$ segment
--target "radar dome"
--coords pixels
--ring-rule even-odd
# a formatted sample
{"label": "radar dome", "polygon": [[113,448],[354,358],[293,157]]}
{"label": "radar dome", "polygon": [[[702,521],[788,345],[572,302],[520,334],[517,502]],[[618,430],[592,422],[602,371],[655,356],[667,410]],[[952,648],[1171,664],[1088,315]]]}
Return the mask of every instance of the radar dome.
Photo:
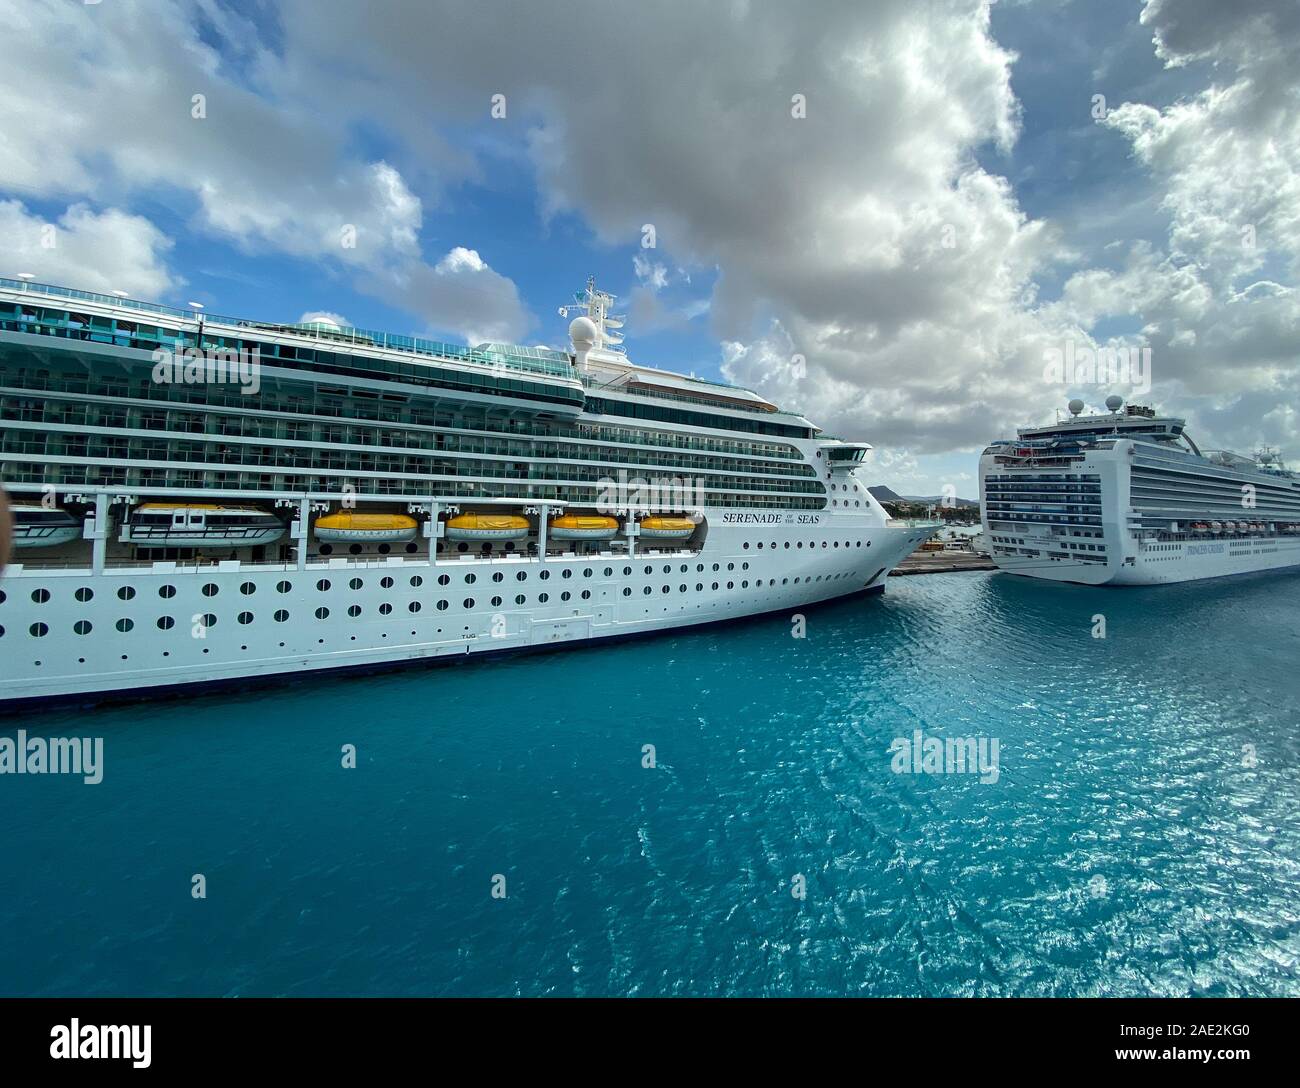
{"label": "radar dome", "polygon": [[576,349],[580,350],[587,350],[595,346],[599,332],[594,322],[589,317],[581,316],[574,319],[569,326],[569,335]]}
{"label": "radar dome", "polygon": [[1112,394],[1105,400],[1105,405],[1108,410],[1115,412],[1119,410],[1123,405],[1123,398],[1116,394]]}
{"label": "radar dome", "polygon": [[1068,405],[1068,409],[1071,415],[1078,416],[1083,410],[1085,405],[1083,400],[1077,398],[1071,400]]}

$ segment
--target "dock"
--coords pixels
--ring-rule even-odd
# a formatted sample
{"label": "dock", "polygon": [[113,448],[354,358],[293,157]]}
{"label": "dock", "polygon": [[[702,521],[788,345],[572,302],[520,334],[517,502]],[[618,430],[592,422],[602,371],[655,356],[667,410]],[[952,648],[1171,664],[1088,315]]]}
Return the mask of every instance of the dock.
{"label": "dock", "polygon": [[891,572],[890,576],[899,576],[970,571],[986,571],[997,570],[996,566],[989,557],[973,552],[949,551],[923,552],[918,550],[907,557]]}

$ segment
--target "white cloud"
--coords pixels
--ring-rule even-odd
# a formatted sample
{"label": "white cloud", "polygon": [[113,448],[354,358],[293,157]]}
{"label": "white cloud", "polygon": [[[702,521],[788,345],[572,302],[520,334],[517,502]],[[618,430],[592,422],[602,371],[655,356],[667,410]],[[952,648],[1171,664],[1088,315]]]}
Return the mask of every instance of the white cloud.
{"label": "white cloud", "polygon": [[97,213],[83,204],[73,204],[53,223],[33,214],[18,200],[0,200],[0,239],[9,277],[24,272],[33,274],[39,282],[74,283],[85,289],[107,293],[120,290],[145,299],[162,296],[180,284],[166,269],[166,256],[174,243],[146,219],[113,208]]}
{"label": "white cloud", "polygon": [[[209,0],[180,0],[171,4],[121,0],[96,6],[33,0],[14,9],[7,33],[0,37],[0,84],[10,122],[0,132],[0,192],[126,203],[133,195],[165,193],[170,203],[180,194],[194,203],[193,223],[201,232],[225,238],[251,254],[274,253],[329,261],[360,276],[363,287],[443,280],[461,284],[460,270],[422,266],[418,237],[424,205],[394,164],[354,154],[346,127],[319,107],[331,94],[304,100],[276,90],[278,60],[258,45],[259,29],[236,13]],[[444,327],[484,326],[515,330],[523,323],[516,293],[487,269],[496,296],[507,300],[507,309],[495,318],[484,310],[487,292],[471,290],[477,308],[452,323],[445,301],[404,294],[415,313]],[[69,279],[84,286],[73,266]],[[220,52],[209,42],[220,37]]]}
{"label": "white cloud", "polygon": [[517,342],[531,322],[513,281],[493,270],[475,250],[455,246],[433,267],[414,261],[396,268],[382,280],[366,288],[411,312],[420,314],[433,329],[454,331],[471,344],[493,341]]}
{"label": "white cloud", "polygon": [[329,311],[308,311],[299,318],[298,324],[305,324],[322,322],[336,325],[346,328],[353,327],[351,322],[345,317],[340,314]]}

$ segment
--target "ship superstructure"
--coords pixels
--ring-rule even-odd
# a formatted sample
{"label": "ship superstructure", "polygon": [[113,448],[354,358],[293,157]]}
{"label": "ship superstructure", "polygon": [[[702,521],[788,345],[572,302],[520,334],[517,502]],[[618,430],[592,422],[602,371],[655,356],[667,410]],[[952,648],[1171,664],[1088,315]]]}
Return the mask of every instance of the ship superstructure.
{"label": "ship superstructure", "polygon": [[1185,432],[1185,421],[1111,396],[1105,412],[1085,415],[1083,401],[1071,401],[1069,417],[1050,426],[1021,428],[1015,440],[999,440],[984,450],[980,463],[980,497],[984,536],[997,567],[1012,573],[1058,581],[1122,585],[1168,583],[1300,566],[1300,480],[1273,450],[1262,450],[1252,458],[1227,451],[1201,451]]}
{"label": "ship superstructure", "polygon": [[0,478],[14,503],[18,549],[0,584],[0,700],[91,695],[345,667],[366,667],[647,632],[787,609],[882,586],[888,571],[933,530],[930,525],[893,522],[866,489],[863,461],[870,447],[826,438],[811,422],[745,390],[631,363],[620,348],[612,297],[590,283],[576,298],[570,350],[491,343],[469,347],[318,322],[289,324],[223,317],[31,282],[0,279]]}

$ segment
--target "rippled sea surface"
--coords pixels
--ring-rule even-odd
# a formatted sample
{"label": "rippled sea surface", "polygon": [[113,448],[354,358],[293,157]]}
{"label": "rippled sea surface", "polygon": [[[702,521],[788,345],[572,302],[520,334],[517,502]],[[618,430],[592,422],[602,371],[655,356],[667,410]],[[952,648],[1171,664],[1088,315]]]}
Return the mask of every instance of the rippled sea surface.
{"label": "rippled sea surface", "polygon": [[[1131,590],[1052,586],[999,575],[953,574],[890,579],[886,595],[809,610],[804,640],[783,617],[608,646],[372,677],[301,680],[268,691],[26,715],[0,728],[105,737],[105,781],[10,775],[0,778],[0,991],[7,994],[1036,995],[1300,995],[1300,575]],[[997,738],[1000,776],[894,774],[889,744],[919,729],[927,736]],[[357,769],[342,768],[342,745],[357,745]],[[206,876],[207,899],[191,898],[193,874]],[[643,768],[643,745],[654,745],[656,767]]]}

